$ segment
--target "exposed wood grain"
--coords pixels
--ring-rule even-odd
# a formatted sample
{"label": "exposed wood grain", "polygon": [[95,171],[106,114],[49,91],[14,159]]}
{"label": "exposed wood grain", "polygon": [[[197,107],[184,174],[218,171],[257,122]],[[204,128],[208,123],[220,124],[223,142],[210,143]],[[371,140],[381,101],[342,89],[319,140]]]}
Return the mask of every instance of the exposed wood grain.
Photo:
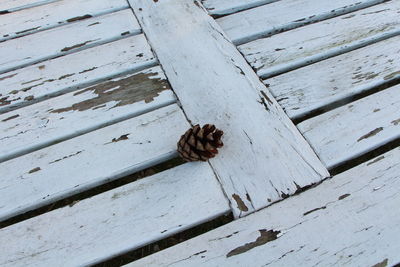
{"label": "exposed wood grain", "polygon": [[302,117],[318,109],[322,109],[324,106],[350,98],[356,94],[370,90],[375,87],[400,77],[400,59],[399,57],[400,49],[399,45],[400,37],[396,37],[332,58],[265,80],[273,94],[289,116],[294,119]]}
{"label": "exposed wood grain", "polygon": [[393,266],[400,262],[399,245],[400,210],[398,209],[400,180],[400,149],[398,148],[377,158],[334,177],[320,185],[299,195],[292,197],[256,213],[226,225],[217,229],[126,266],[236,266],[295,266]]}
{"label": "exposed wood grain", "polygon": [[124,176],[151,166],[176,156],[176,143],[180,136],[188,127],[187,121],[178,106],[174,104],[157,110],[89,133],[48,147],[15,159],[0,163],[0,172],[2,176],[0,183],[0,219],[2,220],[42,206]]}
{"label": "exposed wood grain", "polygon": [[175,102],[175,98],[161,69],[157,67],[114,79],[54,98],[20,109],[0,115],[0,162],[11,159],[55,143],[118,122]]}
{"label": "exposed wood grain", "polygon": [[299,129],[314,148],[320,158],[328,168],[333,168],[351,159],[374,149],[400,137],[400,85],[395,86],[331,111],[303,122],[298,125]]}
{"label": "exposed wood grain", "polygon": [[287,30],[295,28],[314,22],[330,18],[384,2],[386,0],[337,0],[333,1],[329,0],[283,0],[220,18],[217,21],[234,43],[238,45]]}
{"label": "exposed wood grain", "polygon": [[125,0],[62,0],[44,6],[40,6],[28,9],[2,16],[0,16],[0,41],[8,40],[9,39],[26,35],[36,32],[56,27],[64,24],[78,21],[100,15],[120,10],[129,7]]}
{"label": "exposed wood grain", "polygon": [[157,63],[143,34],[141,34],[106,44],[54,59],[43,62],[10,72],[0,74],[0,113],[8,111],[37,102],[50,97],[59,95],[66,92],[79,88],[119,75],[153,66]]}
{"label": "exposed wood grain", "polygon": [[6,14],[24,9],[33,7],[50,3],[57,1],[61,1],[59,0],[2,0],[0,3],[0,15],[2,14]]}
{"label": "exposed wood grain", "polygon": [[261,39],[239,46],[239,49],[261,78],[267,78],[297,68],[340,54],[359,48],[396,35],[400,35],[400,21],[398,18],[400,10],[400,1],[390,1],[385,3],[320,22],[302,27],[283,33],[266,38]]}
{"label": "exposed wood grain", "polygon": [[102,16],[89,19],[76,23],[72,23],[64,26],[15,39],[0,43],[0,53],[2,56],[0,59],[0,73],[9,71],[52,58],[77,51],[107,42],[113,41],[120,38],[126,34],[136,34],[140,32],[140,28],[130,9],[121,11]]}
{"label": "exposed wood grain", "polygon": [[0,247],[3,252],[0,256],[0,266],[58,266],[61,260],[63,266],[81,266],[98,262],[158,240],[229,212],[229,206],[208,163],[188,163],[169,170],[79,202],[71,207],[66,207],[0,230]]}
{"label": "exposed wood grain", "polygon": [[239,11],[251,8],[274,2],[279,0],[201,0],[202,3],[207,10],[208,10],[209,14],[219,16],[231,14]]}
{"label": "exposed wood grain", "polygon": [[225,145],[216,158],[210,160],[212,166],[231,202],[231,206],[236,217],[241,216],[262,208],[293,193],[301,187],[317,182],[329,175],[310,147],[244,59],[211,17],[207,15],[199,2],[188,2],[184,0],[171,0],[157,1],[136,0],[130,2],[146,35],[160,62],[189,120],[194,124],[212,123],[224,131],[223,141]]}

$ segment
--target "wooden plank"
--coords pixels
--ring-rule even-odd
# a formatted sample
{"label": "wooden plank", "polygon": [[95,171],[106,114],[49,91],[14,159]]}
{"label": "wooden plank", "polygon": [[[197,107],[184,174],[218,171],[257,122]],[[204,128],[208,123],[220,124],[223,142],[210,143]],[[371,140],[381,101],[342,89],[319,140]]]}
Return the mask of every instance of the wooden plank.
{"label": "wooden plank", "polygon": [[320,158],[328,168],[333,168],[351,159],[361,155],[400,137],[400,109],[398,108],[400,104],[400,85],[398,85],[374,94],[303,122],[298,125],[299,129],[314,148]]}
{"label": "wooden plank", "polygon": [[125,0],[62,0],[44,6],[40,6],[16,12],[0,17],[0,41],[8,40],[9,39],[26,35],[36,32],[56,27],[65,24],[78,21],[92,17],[121,10],[129,7]]}
{"label": "wooden plank", "polygon": [[344,15],[296,29],[266,38],[261,39],[239,46],[239,49],[253,68],[257,69],[257,74],[262,78],[266,78],[334,56],[359,48],[396,35],[400,35],[400,20],[397,18],[400,11],[400,1],[390,1],[385,3]]}
{"label": "wooden plank", "polygon": [[71,207],[66,207],[0,230],[1,249],[0,262],[1,266],[55,266],[59,265],[61,258],[63,266],[85,266],[90,265],[158,240],[229,212],[229,206],[208,163],[189,163],[169,170],[79,202]]}
{"label": "wooden plank", "polygon": [[154,165],[176,156],[176,143],[180,136],[188,127],[187,121],[178,106],[174,104],[154,111],[86,134],[0,164],[0,172],[2,176],[0,183],[0,221],[33,209],[38,208],[55,201],[89,189],[99,185]]}
{"label": "wooden plank", "polygon": [[127,34],[135,34],[140,33],[140,29],[130,9],[121,11],[71,24],[15,39],[0,43],[0,53],[2,56],[0,59],[0,73],[9,71],[45,60],[81,50],[87,48],[104,43],[116,40]]}
{"label": "wooden plank", "polygon": [[156,60],[143,34],[141,34],[95,47],[54,59],[43,62],[10,72],[0,74],[0,113],[8,111],[24,106],[79,88],[119,75],[132,72],[156,65]]}
{"label": "wooden plank", "polygon": [[174,103],[176,100],[160,67],[156,67],[101,83],[45,101],[20,109],[0,115],[0,162],[11,159],[47,146],[94,130],[138,115]]}
{"label": "wooden plank", "polygon": [[247,9],[252,8],[270,3],[274,2],[279,0],[201,0],[202,3],[211,15],[219,16],[231,14],[240,11]]}
{"label": "wooden plank", "polygon": [[308,191],[275,204],[261,211],[233,222],[217,229],[128,265],[126,267],[143,266],[238,266],[260,266],[393,266],[400,262],[399,245],[400,210],[398,209],[400,180],[400,149],[398,148],[339,175]]}
{"label": "wooden plank", "polygon": [[224,131],[224,146],[217,157],[209,161],[231,202],[231,206],[236,217],[241,216],[262,208],[283,197],[293,193],[301,187],[317,182],[329,175],[310,147],[244,59],[236,48],[226,37],[220,28],[211,17],[207,15],[199,2],[188,2],[184,0],[171,0],[157,1],[136,0],[130,2],[146,35],[160,62],[189,120],[194,124],[212,123]]}
{"label": "wooden plank", "polygon": [[305,25],[314,22],[323,20],[371,6],[386,1],[384,0],[337,0],[333,1],[327,0],[283,0],[220,18],[217,21],[226,33],[237,46],[251,41]]}
{"label": "wooden plank", "polygon": [[2,0],[0,3],[0,15],[6,14],[24,9],[33,7],[57,1],[61,1],[59,0]]}
{"label": "wooden plank", "polygon": [[400,37],[398,36],[345,54],[335,57],[268,79],[264,81],[269,87],[273,94],[284,108],[287,114],[293,119],[300,118],[327,105],[348,99],[357,94],[370,90],[375,87],[396,79],[400,78],[400,59],[398,55],[400,52],[399,47]]}

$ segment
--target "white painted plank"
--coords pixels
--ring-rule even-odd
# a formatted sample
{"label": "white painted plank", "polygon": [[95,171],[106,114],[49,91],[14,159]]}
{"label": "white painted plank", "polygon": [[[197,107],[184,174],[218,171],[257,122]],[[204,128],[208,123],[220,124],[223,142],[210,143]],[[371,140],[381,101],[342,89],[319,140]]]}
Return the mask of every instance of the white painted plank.
{"label": "white painted plank", "polygon": [[101,83],[45,101],[20,109],[0,115],[0,162],[11,159],[44,147],[73,137],[144,113],[175,102],[175,98],[160,67],[156,67]]}
{"label": "white painted plank", "polygon": [[56,27],[68,23],[73,22],[108,13],[124,9],[129,7],[125,0],[62,0],[44,6],[40,6],[12,13],[4,16],[0,16],[0,41],[8,40],[9,39]]}
{"label": "white painted plank", "polygon": [[333,168],[351,159],[374,149],[400,137],[400,84],[354,102],[303,122],[298,125],[299,129],[314,148],[320,158],[328,168]]}
{"label": "white painted plank", "polygon": [[5,14],[6,14],[24,9],[33,7],[57,1],[61,1],[59,0],[2,0],[0,3],[0,15]]}
{"label": "white painted plank", "polygon": [[129,72],[129,73],[149,67],[154,66],[156,61],[144,35],[142,34],[95,47],[54,59],[43,62],[10,72],[0,74],[0,113],[15,109],[16,108],[34,103],[41,100],[92,84],[100,80],[104,80],[114,76]]}
{"label": "white painted plank", "polygon": [[140,28],[130,9],[121,11],[71,24],[15,39],[0,43],[0,53],[2,56],[0,59],[0,72],[5,72],[39,62],[44,60],[62,55],[121,38],[121,35],[140,33]]}
{"label": "white painted plank", "polygon": [[336,176],[320,185],[301,194],[282,201],[254,214],[238,220],[217,229],[128,265],[126,267],[143,266],[282,266],[393,266],[400,262],[399,245],[400,210],[398,209],[400,180],[400,149],[398,148],[369,162]]}
{"label": "white painted plank", "polygon": [[239,46],[239,49],[253,68],[257,69],[257,74],[262,78],[266,78],[325,59],[329,57],[347,52],[355,49],[396,35],[400,35],[400,21],[398,18],[400,10],[400,1],[390,1],[385,3],[317,23],[306,26],[266,38],[261,39]]}
{"label": "white painted plank", "polygon": [[0,172],[2,176],[0,183],[0,219],[2,220],[45,205],[80,192],[151,166],[176,156],[176,143],[180,136],[188,127],[187,121],[178,106],[174,104],[157,110],[89,133],[5,162],[0,164]]}
{"label": "white painted plank", "polygon": [[271,78],[264,81],[269,87],[273,94],[284,108],[289,117],[294,119],[299,118],[325,106],[345,99],[400,77],[400,60],[399,56],[400,50],[399,45],[400,37],[396,37],[335,57]]}
{"label": "white painted plank", "polygon": [[231,202],[231,206],[236,217],[241,216],[262,208],[280,199],[286,194],[292,194],[299,188],[319,181],[329,175],[310,147],[232,43],[227,39],[213,19],[207,15],[199,2],[188,2],[184,0],[169,0],[157,1],[136,0],[130,2],[146,35],[162,66],[189,120],[194,124],[212,123],[224,131],[223,141],[224,145],[218,156],[210,161],[223,187]]}
{"label": "white painted plank", "polygon": [[219,16],[231,14],[239,11],[251,8],[274,2],[279,0],[201,0],[202,3],[207,10],[208,10],[209,14]]}
{"label": "white painted plank", "polygon": [[79,202],[71,207],[66,207],[0,230],[0,247],[3,252],[0,256],[0,266],[58,266],[61,261],[63,266],[79,266],[96,263],[171,235],[229,212],[229,206],[208,163],[188,163],[169,170]]}
{"label": "white painted plank", "polygon": [[364,8],[375,4],[384,2],[386,0],[337,0],[333,1],[329,0],[283,0],[220,18],[217,21],[234,43],[238,45],[287,30],[295,28],[314,22],[330,18]]}

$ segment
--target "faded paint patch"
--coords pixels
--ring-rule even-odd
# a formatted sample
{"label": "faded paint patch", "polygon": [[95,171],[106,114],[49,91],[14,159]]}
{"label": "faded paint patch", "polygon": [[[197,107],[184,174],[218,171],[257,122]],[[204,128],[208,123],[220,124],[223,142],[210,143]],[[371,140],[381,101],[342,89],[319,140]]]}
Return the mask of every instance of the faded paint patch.
{"label": "faded paint patch", "polygon": [[14,115],[2,120],[2,122],[5,122],[16,118],[19,117],[19,114],[15,114],[17,115]]}
{"label": "faded paint patch", "polygon": [[248,210],[248,208],[240,197],[239,195],[235,194],[232,195],[232,196],[235,201],[236,201],[238,209],[242,211],[247,212]]}
{"label": "faded paint patch", "polygon": [[30,174],[41,170],[41,168],[39,167],[38,167],[31,169],[28,173]]}
{"label": "faded paint patch", "polygon": [[378,133],[382,131],[383,129],[383,127],[378,127],[380,128],[377,128],[370,132],[360,137],[357,141],[357,142],[361,142],[360,141],[376,135]]}
{"label": "faded paint patch", "polygon": [[170,88],[166,80],[158,78],[151,78],[158,73],[140,73],[122,79],[109,81],[84,89],[75,93],[74,95],[78,95],[87,92],[91,92],[97,95],[96,97],[76,103],[69,107],[52,110],[51,113],[59,113],[71,111],[83,111],[95,108],[112,101],[118,102],[111,108],[119,107],[137,102],[144,101],[148,103],[154,100],[161,92]]}
{"label": "faded paint patch", "polygon": [[246,252],[252,249],[265,244],[272,241],[276,240],[280,231],[261,229],[260,231],[259,229],[260,235],[254,242],[247,243],[230,251],[226,256],[227,258],[233,256],[241,254]]}

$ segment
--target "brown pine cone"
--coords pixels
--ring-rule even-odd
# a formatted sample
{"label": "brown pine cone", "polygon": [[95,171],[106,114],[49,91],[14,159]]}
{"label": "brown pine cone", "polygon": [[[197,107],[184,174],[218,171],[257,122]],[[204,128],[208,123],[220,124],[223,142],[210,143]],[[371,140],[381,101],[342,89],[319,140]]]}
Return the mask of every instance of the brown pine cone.
{"label": "brown pine cone", "polygon": [[187,161],[205,161],[209,159],[214,157],[218,152],[217,148],[222,147],[223,145],[221,138],[223,134],[223,131],[216,129],[215,125],[207,124],[201,128],[198,124],[186,131],[184,135],[182,135],[177,145],[178,147],[178,151],[182,158]]}

